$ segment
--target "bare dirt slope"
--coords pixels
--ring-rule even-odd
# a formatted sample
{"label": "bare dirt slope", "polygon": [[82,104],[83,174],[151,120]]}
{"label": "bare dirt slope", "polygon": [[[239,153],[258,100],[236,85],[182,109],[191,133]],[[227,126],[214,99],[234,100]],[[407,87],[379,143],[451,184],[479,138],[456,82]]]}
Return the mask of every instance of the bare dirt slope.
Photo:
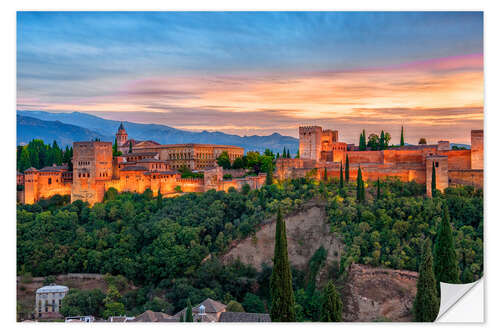
{"label": "bare dirt slope", "polygon": [[374,321],[378,320],[401,321],[412,321],[412,316],[411,311],[416,292],[416,285],[418,277],[418,273],[410,271],[368,267],[363,265],[354,264],[349,268],[347,282],[342,289],[343,307],[343,319],[346,321]]}
{"label": "bare dirt slope", "polygon": [[[327,266],[335,261],[339,262],[343,247],[341,242],[330,232],[328,224],[326,222],[326,215],[323,203],[312,202],[307,204],[299,211],[285,217],[288,245],[289,258],[292,266],[303,269],[307,267],[309,260],[317,249],[322,246],[327,250]],[[276,220],[273,219],[265,221],[256,234],[234,244],[232,248],[221,258],[225,263],[238,259],[244,263],[251,265],[260,270],[263,264],[267,264],[272,265],[272,260],[274,255],[275,229]]]}

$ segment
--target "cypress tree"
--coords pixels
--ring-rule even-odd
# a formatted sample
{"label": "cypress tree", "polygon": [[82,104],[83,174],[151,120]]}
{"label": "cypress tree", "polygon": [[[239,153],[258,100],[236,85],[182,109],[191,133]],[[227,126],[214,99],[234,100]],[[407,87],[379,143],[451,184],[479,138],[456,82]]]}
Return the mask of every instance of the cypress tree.
{"label": "cypress tree", "polygon": [[291,158],[290,152],[288,148],[287,153],[287,158]]}
{"label": "cypress tree", "polygon": [[344,183],[343,178],[344,178],[343,175],[342,161],[340,167],[339,180],[339,184],[340,188],[343,188]]}
{"label": "cypress tree", "polygon": [[345,176],[345,182],[348,183],[349,181],[349,161],[348,154],[346,154],[346,159]]}
{"label": "cypress tree", "polygon": [[367,147],[366,144],[366,134],[364,128],[362,132],[360,135],[359,150],[361,151],[365,151]]}
{"label": "cypress tree", "polygon": [[327,168],[325,166],[324,171],[324,181],[327,182],[328,180]]}
{"label": "cypress tree", "polygon": [[367,149],[367,140],[365,131],[363,128],[363,145],[365,152]]}
{"label": "cypress tree", "polygon": [[161,209],[163,205],[163,201],[160,187],[158,190],[157,201],[157,210]]}
{"label": "cypress tree", "polygon": [[324,289],[321,302],[320,315],[320,321],[325,322],[338,322],[342,321],[342,309],[343,305],[339,294],[336,289],[334,284],[332,280],[330,280]]}
{"label": "cypress tree", "polygon": [[384,150],[386,146],[385,139],[385,134],[383,130],[382,129],[379,139],[379,150]]}
{"label": "cypress tree", "polygon": [[132,141],[129,141],[129,153],[132,153]]}
{"label": "cypress tree", "polygon": [[431,242],[428,238],[424,244],[419,270],[419,275],[417,285],[417,293],[414,301],[413,308],[415,319],[418,322],[433,322],[438,315],[440,306],[436,286],[436,282],[433,267],[433,257],[431,251]]}
{"label": "cypress tree", "polygon": [[378,177],[377,182],[377,197],[376,195],[377,200],[379,200],[381,196],[380,189],[380,181]]}
{"label": "cypress tree", "polygon": [[297,150],[297,154],[296,157],[299,158],[300,158],[300,150]]}
{"label": "cypress tree", "polygon": [[115,139],[112,149],[113,147],[113,156],[117,156],[117,151],[118,153],[117,146],[117,141],[115,137]]}
{"label": "cypress tree", "polygon": [[285,147],[283,147],[283,158],[286,158],[287,156]]}
{"label": "cypress tree", "polygon": [[403,126],[401,126],[401,133],[400,142],[400,146],[404,146],[404,133]]}
{"label": "cypress tree", "polygon": [[272,173],[271,168],[268,168],[267,172],[266,173],[266,185],[272,185],[273,181],[273,177]]}
{"label": "cypress tree", "polygon": [[279,151],[278,153],[277,151],[276,159],[279,159],[280,157]]}
{"label": "cypress tree", "polygon": [[270,282],[271,300],[272,301],[270,315],[273,322],[292,322],[296,320],[295,311],[295,304],[292,286],[292,279],[287,249],[286,226],[285,222],[282,217],[281,208],[278,208],[276,227],[275,240],[275,247],[272,273]]}
{"label": "cypress tree", "polygon": [[455,250],[454,242],[449,216],[448,208],[445,204],[442,211],[442,217],[436,238],[434,250],[434,270],[438,286],[440,282],[449,283],[459,283],[459,276],[458,263]]}
{"label": "cypress tree", "polygon": [[193,322],[192,306],[189,298],[188,298],[186,311],[185,314],[185,322]]}
{"label": "cypress tree", "polygon": [[432,173],[431,188],[431,192],[432,196],[434,196],[436,189],[436,174],[435,165],[433,161],[432,168]]}
{"label": "cypress tree", "polygon": [[362,178],[362,175],[360,167],[358,167],[357,186],[357,201],[360,202],[364,202],[365,198],[365,193],[364,182]]}

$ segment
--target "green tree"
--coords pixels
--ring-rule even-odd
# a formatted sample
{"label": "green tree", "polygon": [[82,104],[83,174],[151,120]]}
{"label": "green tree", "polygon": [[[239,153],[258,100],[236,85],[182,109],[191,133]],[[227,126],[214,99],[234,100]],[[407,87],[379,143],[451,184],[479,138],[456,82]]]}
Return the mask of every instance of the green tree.
{"label": "green tree", "polygon": [[104,318],[108,318],[112,316],[121,316],[125,314],[125,307],[123,303],[119,302],[109,302],[105,304],[105,309],[103,313]]}
{"label": "green tree", "polygon": [[376,134],[373,133],[369,135],[367,145],[372,151],[379,150],[379,146],[380,140],[379,136]]}
{"label": "green tree", "polygon": [[230,169],[231,167],[231,162],[227,151],[223,151],[217,158],[217,164],[225,169]]}
{"label": "green tree", "polygon": [[157,198],[156,202],[157,210],[160,210],[162,208],[163,204],[163,200],[161,192],[161,188],[159,188],[158,191]]}
{"label": "green tree", "polygon": [[287,157],[286,149],[287,148],[283,147],[283,154],[282,152],[283,158],[285,158]]}
{"label": "green tree", "polygon": [[358,202],[364,202],[365,200],[365,191],[364,182],[362,178],[362,173],[360,167],[358,167],[357,184],[357,196],[356,198]]}
{"label": "green tree", "polygon": [[459,273],[458,264],[453,236],[450,221],[448,208],[446,204],[443,205],[441,222],[436,237],[434,252],[434,270],[438,286],[440,282],[449,283],[459,283]]}
{"label": "green tree", "polygon": [[25,145],[22,149],[19,162],[19,168],[18,168],[20,172],[24,172],[24,171],[32,166],[30,159],[30,155],[26,146]]}
{"label": "green tree", "polygon": [[231,312],[245,312],[245,310],[242,305],[239,302],[232,300],[227,304],[226,311]]}
{"label": "green tree", "polygon": [[377,192],[376,197],[378,201],[381,197],[380,184],[380,180],[381,179],[377,178],[377,184],[376,182]]}
{"label": "green tree", "polygon": [[129,144],[129,151],[127,152],[132,153],[133,149],[132,151],[132,142],[130,139]]}
{"label": "green tree", "polygon": [[379,148],[380,150],[384,150],[386,147],[386,139],[384,131],[382,130],[380,135],[379,138]]}
{"label": "green tree", "polygon": [[246,168],[246,166],[243,159],[244,158],[238,157],[234,160],[232,167],[234,169],[241,169]]}
{"label": "green tree", "polygon": [[343,174],[342,161],[340,165],[339,180],[339,187],[342,188],[343,188],[344,182],[343,178],[344,178]]}
{"label": "green tree", "polygon": [[434,161],[432,164],[432,171],[431,188],[431,195],[433,196],[435,195],[436,187],[436,171]]}
{"label": "green tree", "polygon": [[323,291],[321,302],[320,311],[320,321],[325,322],[338,322],[342,321],[342,309],[343,305],[339,293],[338,293],[332,280],[330,280],[326,286]]}
{"label": "green tree", "polygon": [[287,153],[287,158],[291,158],[290,152],[288,148]]}
{"label": "green tree", "polygon": [[327,168],[325,166],[324,171],[324,175],[323,179],[326,183],[328,180]]}
{"label": "green tree", "polygon": [[114,143],[112,148],[113,154],[113,156],[117,156],[118,151],[117,146],[117,140],[115,137]]}
{"label": "green tree", "polygon": [[273,267],[270,284],[271,294],[271,308],[270,315],[273,322],[292,322],[296,320],[295,311],[295,304],[292,283],[292,278],[287,249],[286,224],[282,216],[281,208],[279,206],[277,216],[275,238],[275,245]]}
{"label": "green tree", "polygon": [[433,267],[433,257],[431,251],[431,243],[430,239],[427,239],[424,244],[422,255],[420,260],[419,275],[417,285],[417,293],[413,304],[414,320],[420,322],[433,322],[438,314],[440,306],[436,288],[436,282]]}
{"label": "green tree", "polygon": [[359,150],[361,151],[365,151],[367,147],[366,140],[366,134],[364,128],[361,134],[360,133],[359,146]]}
{"label": "green tree", "polygon": [[255,313],[265,313],[266,311],[264,302],[256,295],[252,293],[248,292],[247,292],[244,297],[242,305],[246,312]]}
{"label": "green tree", "polygon": [[400,141],[400,146],[404,146],[405,145],[404,140],[404,131],[403,126],[401,126],[401,130]]}
{"label": "green tree", "polygon": [[273,176],[271,168],[268,168],[266,174],[266,185],[272,185],[273,183]]}
{"label": "green tree", "polygon": [[345,182],[348,183],[349,183],[349,168],[350,170],[349,162],[349,158],[347,153],[346,156],[346,160],[345,164],[346,162],[345,171]]}
{"label": "green tree", "polygon": [[186,308],[185,316],[184,321],[187,322],[193,322],[193,318],[192,307],[190,299],[188,297]]}

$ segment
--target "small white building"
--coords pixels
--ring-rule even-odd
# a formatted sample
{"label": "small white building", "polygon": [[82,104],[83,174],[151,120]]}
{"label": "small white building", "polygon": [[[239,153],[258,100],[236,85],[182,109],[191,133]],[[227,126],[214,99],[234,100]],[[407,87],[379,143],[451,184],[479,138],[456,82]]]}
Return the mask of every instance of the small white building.
{"label": "small white building", "polygon": [[35,311],[37,318],[46,317],[50,317],[59,316],[59,313],[63,299],[69,291],[69,287],[58,285],[47,285],[49,286],[44,286],[36,290],[36,305]]}

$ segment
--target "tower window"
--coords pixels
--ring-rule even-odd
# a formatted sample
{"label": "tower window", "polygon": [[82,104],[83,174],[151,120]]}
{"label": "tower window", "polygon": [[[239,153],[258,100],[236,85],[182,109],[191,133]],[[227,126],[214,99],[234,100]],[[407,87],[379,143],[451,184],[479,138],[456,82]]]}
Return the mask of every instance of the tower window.
{"label": "tower window", "polygon": [[436,168],[440,167],[439,166],[439,162],[436,162],[435,165]]}
{"label": "tower window", "polygon": [[52,183],[52,179],[50,178],[48,178],[48,184],[50,185]]}

